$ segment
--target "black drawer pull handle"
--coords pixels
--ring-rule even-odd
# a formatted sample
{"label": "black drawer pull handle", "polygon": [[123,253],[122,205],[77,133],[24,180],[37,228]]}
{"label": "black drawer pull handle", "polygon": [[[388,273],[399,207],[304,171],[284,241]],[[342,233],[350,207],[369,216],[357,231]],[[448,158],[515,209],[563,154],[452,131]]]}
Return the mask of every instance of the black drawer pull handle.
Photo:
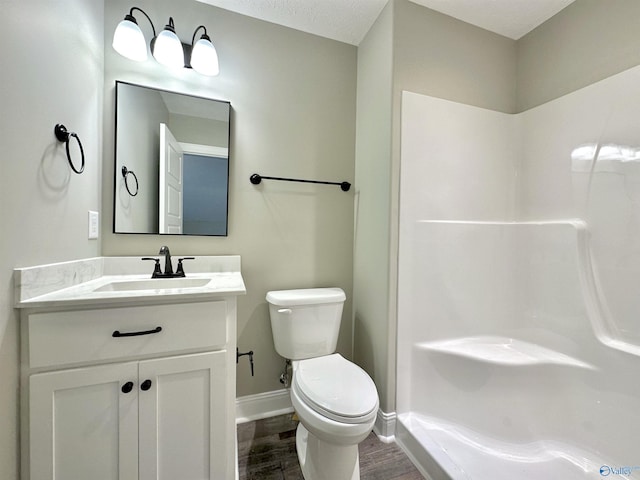
{"label": "black drawer pull handle", "polygon": [[121,387],[121,391],[124,393],[130,393],[132,390],[134,385],[133,382],[129,381],[128,381]]}
{"label": "black drawer pull handle", "polygon": [[151,388],[152,384],[152,382],[149,378],[141,383],[141,387],[140,387],[143,391],[147,391]]}
{"label": "black drawer pull handle", "polygon": [[162,327],[159,326],[154,329],[151,330],[134,332],[122,333],[121,332],[117,330],[113,332],[112,336],[117,338],[122,337],[126,337],[137,336],[153,334],[158,333],[162,331]]}

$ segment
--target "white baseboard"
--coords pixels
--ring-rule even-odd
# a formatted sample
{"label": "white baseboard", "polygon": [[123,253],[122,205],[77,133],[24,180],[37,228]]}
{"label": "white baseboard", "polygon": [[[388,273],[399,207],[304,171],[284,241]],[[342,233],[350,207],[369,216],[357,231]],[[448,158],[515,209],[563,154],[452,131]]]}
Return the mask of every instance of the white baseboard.
{"label": "white baseboard", "polygon": [[392,443],[395,439],[396,413],[394,412],[386,413],[381,410],[378,410],[374,427],[374,431],[380,440],[386,443]]}
{"label": "white baseboard", "polygon": [[[290,394],[288,389],[274,391],[240,397],[236,399],[236,424],[243,423],[285,414],[293,412],[293,408],[291,403]],[[381,441],[389,443],[394,441],[396,422],[396,412],[386,413],[378,410],[374,427],[374,431]]]}
{"label": "white baseboard", "polygon": [[286,389],[274,391],[240,397],[236,399],[236,423],[238,424],[293,412],[293,408],[291,403],[289,390]]}

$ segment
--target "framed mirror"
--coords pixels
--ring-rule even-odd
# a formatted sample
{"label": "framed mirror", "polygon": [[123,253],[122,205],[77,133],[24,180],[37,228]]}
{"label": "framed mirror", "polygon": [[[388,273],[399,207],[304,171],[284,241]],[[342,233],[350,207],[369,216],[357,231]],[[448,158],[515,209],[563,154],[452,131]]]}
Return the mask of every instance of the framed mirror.
{"label": "framed mirror", "polygon": [[228,223],[229,145],[230,131],[230,102],[197,97],[116,81],[114,233],[133,233],[226,236]]}

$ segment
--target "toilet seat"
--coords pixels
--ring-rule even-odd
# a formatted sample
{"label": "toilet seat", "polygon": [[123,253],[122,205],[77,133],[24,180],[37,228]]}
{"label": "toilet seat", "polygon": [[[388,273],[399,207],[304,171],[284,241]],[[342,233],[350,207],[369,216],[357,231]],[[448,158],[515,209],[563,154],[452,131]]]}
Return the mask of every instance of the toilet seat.
{"label": "toilet seat", "polygon": [[305,403],[316,412],[334,421],[351,424],[370,422],[376,416],[378,407],[378,397],[375,384],[366,372],[358,366],[347,360],[338,354],[324,356],[298,361],[293,380],[293,387]]}

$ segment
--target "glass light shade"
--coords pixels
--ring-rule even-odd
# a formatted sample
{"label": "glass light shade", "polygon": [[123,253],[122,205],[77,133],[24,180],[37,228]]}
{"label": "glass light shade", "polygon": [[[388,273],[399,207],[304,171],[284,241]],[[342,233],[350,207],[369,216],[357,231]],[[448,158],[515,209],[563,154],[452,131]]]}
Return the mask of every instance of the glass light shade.
{"label": "glass light shade", "polygon": [[147,59],[147,51],[146,42],[142,33],[139,27],[135,22],[125,19],[119,23],[114,33],[112,45],[115,50],[121,55],[135,61],[143,61]]}
{"label": "glass light shade", "polygon": [[205,38],[201,38],[194,44],[191,55],[190,65],[195,71],[203,75],[211,76],[215,76],[219,74],[219,65],[217,52],[211,41]]}
{"label": "glass light shade", "polygon": [[175,33],[165,29],[155,38],[155,42],[153,48],[153,55],[158,62],[170,68],[183,68],[185,65],[183,48],[180,40]]}

